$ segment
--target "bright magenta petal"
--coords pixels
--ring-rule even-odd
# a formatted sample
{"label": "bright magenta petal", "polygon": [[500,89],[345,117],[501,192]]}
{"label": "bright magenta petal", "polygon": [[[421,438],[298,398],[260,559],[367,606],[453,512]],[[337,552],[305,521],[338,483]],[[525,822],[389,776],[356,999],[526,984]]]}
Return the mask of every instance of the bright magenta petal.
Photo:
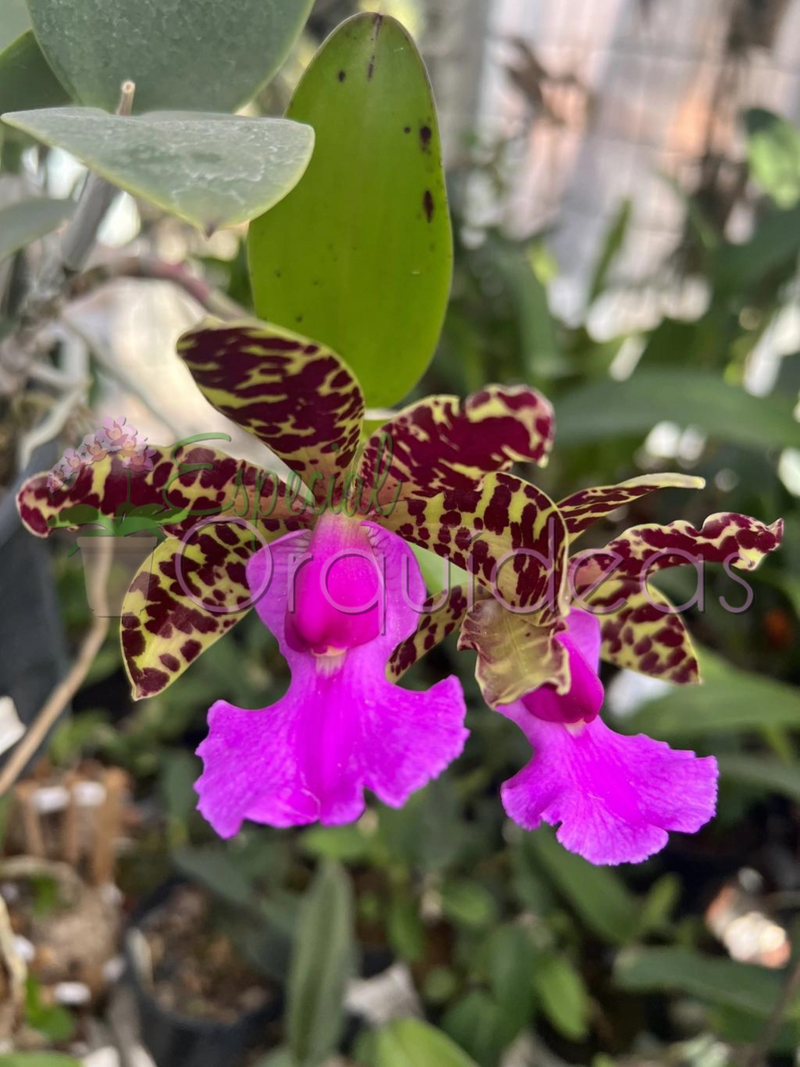
{"label": "bright magenta petal", "polygon": [[717,789],[717,761],[712,757],[697,758],[693,752],[670,749],[668,745],[641,735],[630,737],[618,735],[597,718],[588,723],[571,726],[540,720],[519,703],[500,710],[520,726],[536,752],[529,764],[502,786],[502,799],[508,815],[527,830],[534,830],[543,822],[560,826],[556,836],[563,846],[597,865],[642,861],[666,846],[669,831],[696,832],[714,815]]}
{"label": "bright magenta petal", "polygon": [[[338,542],[330,527],[320,539],[305,533],[290,534],[255,555],[248,566],[248,580],[254,597],[266,590],[257,605],[259,615],[277,639],[293,673],[289,690],[276,704],[259,711],[245,711],[219,700],[209,712],[209,736],[198,749],[206,769],[197,784],[201,811],[222,837],[235,834],[245,818],[281,827],[318,821],[332,825],[356,820],[364,808],[363,789],[370,789],[385,803],[399,807],[411,793],[439,774],[462,750],[467,733],[463,725],[465,707],[459,681],[449,677],[426,692],[404,690],[386,680],[386,667],[393,650],[415,630],[425,591],[417,562],[400,538],[372,524],[329,515],[342,532]],[[351,549],[355,532],[364,531],[380,575],[378,635],[351,632],[348,613],[342,613],[341,627],[334,626],[335,616],[325,609],[326,647],[345,647],[342,652],[320,655],[298,645],[291,604],[298,562],[312,549],[329,561],[339,549]],[[361,606],[360,595],[375,592],[370,580],[354,583],[348,609]],[[313,573],[296,601],[305,610],[315,582]],[[338,596],[344,598],[345,588],[337,586]]]}

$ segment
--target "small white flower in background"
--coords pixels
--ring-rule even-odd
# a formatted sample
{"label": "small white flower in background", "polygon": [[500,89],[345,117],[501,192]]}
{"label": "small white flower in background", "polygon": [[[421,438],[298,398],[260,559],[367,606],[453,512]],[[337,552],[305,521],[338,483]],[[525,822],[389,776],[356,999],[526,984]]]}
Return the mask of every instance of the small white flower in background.
{"label": "small white flower in background", "polygon": [[25,727],[19,718],[13,699],[8,696],[2,696],[0,700],[0,755],[16,744],[25,733]]}

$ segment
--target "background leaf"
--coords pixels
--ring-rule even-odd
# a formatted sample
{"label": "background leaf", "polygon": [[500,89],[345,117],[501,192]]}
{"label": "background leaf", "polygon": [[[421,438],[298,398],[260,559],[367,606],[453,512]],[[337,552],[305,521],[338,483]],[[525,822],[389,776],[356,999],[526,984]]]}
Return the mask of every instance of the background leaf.
{"label": "background leaf", "polygon": [[606,867],[595,867],[580,857],[563,849],[550,831],[540,830],[524,838],[526,850],[547,873],[562,894],[573,906],[589,929],[610,942],[623,943],[635,936],[638,928],[639,902],[627,889],[617,873]]}
{"label": "background leaf", "polygon": [[712,661],[707,655],[700,660],[705,684],[697,686],[686,686],[672,690],[664,696],[648,702],[632,717],[623,721],[625,732],[642,732],[660,739],[689,738],[712,733],[731,733],[775,726],[786,726],[800,729],[800,694],[796,688],[763,676],[738,670],[730,665]]}
{"label": "background leaf", "polygon": [[715,374],[678,368],[653,370],[644,367],[623,383],[607,379],[589,382],[568,393],[555,405],[560,446],[600,442],[630,434],[646,435],[659,421],[672,421],[684,427],[694,426],[719,439],[755,447],[800,447],[800,424],[793,418],[791,405],[772,398],[757,397],[724,382]]}
{"label": "background leaf", "polygon": [[749,110],[745,117],[748,136],[747,148],[751,177],[781,208],[792,208],[800,199],[800,133],[786,120],[768,111],[759,108]]}
{"label": "background leaf", "polygon": [[604,239],[600,254],[593,270],[589,290],[587,305],[591,305],[605,290],[610,270],[623,246],[627,235],[631,219],[632,203],[629,199],[624,199],[619,208],[611,218],[609,227]]}
{"label": "background leaf", "polygon": [[387,406],[399,401],[418,382],[436,346],[445,312],[452,272],[452,241],[436,114],[429,82],[418,49],[401,25],[392,19],[363,14],[344,23],[328,40],[304,75],[286,115],[316,128],[316,151],[303,180],[278,209],[255,221],[250,229],[249,252],[255,304],[260,316],[332,346],[359,377],[368,406]]}
{"label": "background leaf", "polygon": [[56,1053],[11,1053],[6,1055],[0,1054],[0,1067],[81,1067],[80,1061],[69,1056]]}
{"label": "background leaf", "polygon": [[588,1030],[589,998],[582,977],[567,958],[560,955],[550,954],[539,959],[533,975],[536,989],[544,1011],[552,1025],[572,1041],[580,1041],[586,1037]]}
{"label": "background leaf", "polygon": [[722,780],[730,780],[755,787],[761,792],[780,793],[800,804],[800,766],[783,764],[777,758],[742,754],[729,754],[717,757]]}
{"label": "background leaf", "polygon": [[281,119],[251,118],[183,113],[157,113],[136,118],[117,117],[89,108],[62,108],[4,114],[4,121],[49,145],[63,148],[109,181],[206,230],[243,222],[274,205],[297,183],[309,161],[313,146],[313,132],[309,127]]}
{"label": "background leaf", "polygon": [[[614,972],[615,984],[626,990],[643,992],[662,990],[675,990],[687,993],[713,1004],[724,1005],[765,1016],[773,1010],[781,989],[781,979],[779,975],[763,968],[734,962],[730,959],[709,957],[680,946],[627,949],[618,957]],[[787,1014],[796,1018],[797,1004]]]}
{"label": "background leaf", "polygon": [[193,881],[203,885],[210,893],[236,907],[243,908],[252,907],[254,903],[254,894],[250,883],[239,868],[233,863],[227,853],[212,845],[203,847],[185,847],[176,849],[173,855],[173,862],[180,873]]}
{"label": "background leaf", "polygon": [[474,1061],[446,1036],[427,1023],[417,1019],[408,1018],[396,1021],[384,1027],[360,1042],[358,1051],[359,1059],[366,1067],[425,1067],[429,1065],[439,1067],[477,1067]]}
{"label": "background leaf", "polygon": [[298,933],[289,978],[288,1041],[296,1062],[303,1067],[314,1067],[325,1059],[337,1046],[342,1025],[344,992],[351,968],[353,952],[353,916],[352,893],[349,878],[338,864],[326,860],[319,869],[303,902]]}
{"label": "background leaf", "polygon": [[161,0],[139,0],[135,5],[122,0],[28,0],[33,29],[52,68],[76,101],[112,111],[116,106],[121,82],[131,78],[137,85],[135,106],[140,112],[155,109],[181,109],[232,111],[248,100],[277,71],[305,23],[313,0],[195,0],[166,3]]}
{"label": "background leaf", "polygon": [[74,201],[41,198],[14,204],[0,209],[0,261],[12,255],[28,244],[46,235],[71,216],[74,210]]}
{"label": "background leaf", "polygon": [[55,107],[69,102],[69,96],[50,68],[32,32],[28,30],[7,46],[0,54],[0,114],[10,111]]}
{"label": "background leaf", "polygon": [[536,973],[539,961],[531,940],[526,931],[516,924],[507,923],[493,929],[487,938],[488,970],[492,992],[496,1001],[502,1008],[510,1029],[518,1033],[525,1025],[530,1016],[534,989],[532,979]]}
{"label": "background leaf", "polygon": [[30,28],[30,21],[25,0],[2,0],[0,11],[2,15],[0,22],[0,49],[4,48]]}

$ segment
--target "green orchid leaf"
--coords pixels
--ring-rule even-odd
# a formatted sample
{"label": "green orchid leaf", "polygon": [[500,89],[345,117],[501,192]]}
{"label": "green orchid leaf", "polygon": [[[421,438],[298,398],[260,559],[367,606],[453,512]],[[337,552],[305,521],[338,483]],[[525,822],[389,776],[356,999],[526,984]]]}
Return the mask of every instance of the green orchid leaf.
{"label": "green orchid leaf", "polygon": [[787,765],[773,757],[744,754],[728,754],[717,757],[722,780],[753,787],[757,792],[772,794],[777,793],[787,797],[796,803],[800,803],[800,768],[796,765]]}
{"label": "green orchid leaf", "polygon": [[683,427],[698,427],[717,439],[756,448],[800,448],[800,424],[794,419],[790,403],[771,397],[757,397],[723,381],[716,374],[683,368],[657,369],[643,368],[621,383],[610,379],[587,382],[567,393],[556,406],[559,446],[592,444],[621,437],[627,434],[645,436],[660,420],[672,421]]}
{"label": "green orchid leaf", "polygon": [[0,54],[0,114],[10,111],[46,108],[60,106],[69,102],[69,96],[50,68],[31,30],[27,30],[6,46]]}
{"label": "green orchid leaf", "polygon": [[477,1067],[474,1061],[443,1033],[422,1020],[408,1018],[395,1021],[364,1037],[360,1042],[358,1050],[359,1060],[369,1067],[420,1067],[427,1064],[434,1064],[438,1067]]}
{"label": "green orchid leaf", "polygon": [[276,73],[303,28],[313,0],[182,0],[178,3],[165,3],[161,0],[140,0],[135,4],[120,0],[27,0],[33,28],[50,65],[75,100],[87,105],[114,110],[122,80],[135,81],[137,110],[166,109],[232,111],[251,99],[259,88]]}
{"label": "green orchid leaf", "polygon": [[314,156],[301,184],[276,208],[250,227],[249,256],[256,310],[262,318],[311,337],[335,349],[358,376],[369,406],[389,406],[403,397],[418,382],[436,347],[447,303],[452,271],[452,240],[435,107],[425,68],[415,45],[401,25],[392,19],[365,13],[345,22],[327,41],[303,77],[286,116],[314,127],[318,136]]}
{"label": "green orchid leaf", "polygon": [[70,200],[41,198],[10,205],[0,210],[0,262],[36,240],[44,237],[72,215],[75,204]]}
{"label": "green orchid leaf", "polygon": [[321,865],[304,900],[288,983],[289,1003],[287,1026],[288,1040],[297,1067],[318,1067],[337,1047],[344,1019],[344,995],[353,959],[353,910],[352,889],[348,875],[340,865],[328,860]]}
{"label": "green orchid leaf", "polygon": [[780,726],[800,730],[800,697],[796,688],[763,676],[728,667],[725,677],[712,677],[705,666],[706,660],[700,659],[704,677],[704,685],[677,689],[646,703],[629,719],[624,720],[624,732],[642,732],[662,740],[686,739],[723,732],[734,733]]}
{"label": "green orchid leaf", "polygon": [[[685,993],[707,1003],[728,1007],[765,1017],[773,1011],[781,991],[780,976],[761,967],[739,963],[729,959],[706,956],[682,946],[663,947],[629,947],[619,954],[614,970],[615,984],[623,990],[639,992],[674,991]],[[798,1004],[796,1000],[788,1006],[787,1016],[793,1019],[798,1019]]]}
{"label": "green orchid leaf", "polygon": [[553,1026],[566,1037],[574,1041],[584,1040],[588,1034],[590,1006],[589,995],[580,973],[566,957],[552,953],[541,956],[533,972],[534,984],[544,1012]]}
{"label": "green orchid leaf", "polygon": [[591,306],[603,293],[606,289],[610,272],[624,244],[629,231],[632,215],[632,201],[624,199],[612,217],[598,258],[593,270],[590,283],[587,306]]}
{"label": "green orchid leaf", "polygon": [[222,115],[160,112],[138,117],[122,117],[87,108],[61,108],[5,114],[3,121],[51,146],[65,149],[107,180],[134,195],[151,201],[166,211],[208,231],[243,222],[268,209],[285,196],[300,179],[310,159],[315,135],[310,127],[282,119],[247,118]]}

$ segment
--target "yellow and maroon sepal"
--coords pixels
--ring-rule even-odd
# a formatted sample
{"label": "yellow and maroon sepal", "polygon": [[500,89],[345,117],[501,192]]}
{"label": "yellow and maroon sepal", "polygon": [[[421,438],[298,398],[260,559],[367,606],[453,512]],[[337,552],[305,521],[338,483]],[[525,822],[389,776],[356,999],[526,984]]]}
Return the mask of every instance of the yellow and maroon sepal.
{"label": "yellow and maroon sepal", "polygon": [[224,513],[242,505],[242,485],[255,483],[257,468],[204,445],[191,444],[178,447],[153,446],[153,470],[131,472],[116,452],[100,460],[83,465],[68,484],[56,489],[48,489],[48,472],[37,474],[26,480],[18,493],[17,504],[22,523],[36,536],[47,537],[57,528],[74,528],[103,518],[114,519],[134,508],[140,513],[147,511],[158,525],[168,531],[179,534],[195,524],[199,516]]}
{"label": "yellow and maroon sepal", "polygon": [[633,527],[614,539],[602,550],[578,554],[571,562],[571,579],[575,592],[581,595],[599,588],[603,581],[613,578],[637,581],[642,585],[659,570],[686,565],[701,567],[706,563],[717,563],[748,571],[754,570],[767,555],[779,547],[783,536],[783,519],[768,525],[752,517],[735,513],[717,513],[707,518],[699,531],[684,519],[666,525],[648,524]]}
{"label": "yellow and maroon sepal", "polygon": [[663,473],[640,476],[612,486],[593,487],[579,491],[558,502],[558,506],[564,518],[572,541],[595,523],[619,508],[629,504],[655,491],[668,488],[701,489],[706,485],[704,479],[679,473]]}
{"label": "yellow and maroon sepal", "polygon": [[312,489],[315,500],[336,503],[344,489],[343,477],[351,467],[359,443],[364,413],[364,401],[359,383],[343,360],[327,346],[276,326],[257,322],[229,323],[208,320],[179,338],[178,350],[202,393],[216,409],[263,442],[274,453]]}
{"label": "yellow and maroon sepal", "polygon": [[555,425],[552,405],[541,393],[527,386],[505,387],[492,385],[462,401],[456,396],[435,396],[409,406],[378,429],[367,441],[360,470],[365,485],[380,484],[378,502],[383,508],[399,498],[432,497],[447,491],[474,489],[487,474],[509,470],[514,463],[530,462],[539,465],[546,463],[553,444]]}

